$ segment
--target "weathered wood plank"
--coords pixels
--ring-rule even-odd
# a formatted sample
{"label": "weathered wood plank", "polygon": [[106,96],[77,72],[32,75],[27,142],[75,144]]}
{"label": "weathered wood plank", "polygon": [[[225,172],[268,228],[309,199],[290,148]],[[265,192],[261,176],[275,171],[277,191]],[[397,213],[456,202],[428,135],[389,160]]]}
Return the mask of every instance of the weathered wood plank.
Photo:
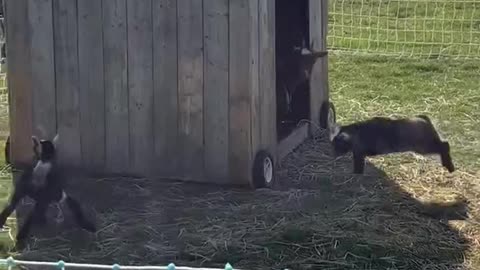
{"label": "weathered wood plank", "polygon": [[310,41],[309,45],[312,45],[310,49],[314,51],[320,51],[322,48],[321,37],[322,31],[321,10],[322,0],[309,0],[309,25]]}
{"label": "weathered wood plank", "polygon": [[57,129],[60,137],[59,146],[59,161],[67,165],[77,166],[81,164],[80,114],[79,101],[78,53],[77,16],[77,0],[53,0],[54,34],[55,66],[57,102]]}
{"label": "weathered wood plank", "polygon": [[158,172],[164,176],[174,177],[177,172],[178,152],[177,154],[178,146],[177,140],[178,134],[178,105],[177,90],[178,86],[177,79],[177,0],[160,0],[158,1],[153,1],[153,14],[156,14],[153,19],[154,43],[154,100],[155,104],[154,109],[155,153],[155,161],[157,165]]}
{"label": "weathered wood plank", "polygon": [[278,145],[277,160],[281,160],[284,158],[308,138],[309,134],[309,125],[308,123],[304,123],[298,127],[293,130],[288,136],[280,141]]}
{"label": "weathered wood plank", "polygon": [[321,16],[322,32],[322,36],[321,34],[322,40],[322,46],[321,50],[326,52],[327,48],[328,24],[328,4],[329,4],[328,0],[322,0],[321,3]]}
{"label": "weathered wood plank", "polygon": [[250,167],[250,157],[252,156],[251,141],[251,120],[250,116],[251,112],[250,81],[250,49],[251,43],[249,15],[249,0],[236,0],[230,1],[229,10],[229,32],[231,33],[229,37],[230,58],[229,67],[229,114],[229,168],[231,183],[241,185],[247,184],[251,176]]}
{"label": "weathered wood plank", "polygon": [[229,57],[228,0],[208,0],[204,2],[204,36],[205,56],[204,75],[205,81],[204,86],[205,124],[205,168],[206,174],[209,180],[226,183],[229,181],[228,174],[228,145],[229,141],[228,124],[228,94],[229,85],[228,81],[229,67]]}
{"label": "weathered wood plank", "polygon": [[82,165],[90,171],[102,171],[105,167],[105,104],[103,51],[102,6],[102,1],[94,0],[82,0],[77,3],[78,11],[78,43],[80,96],[80,119],[81,141]]}
{"label": "weathered wood plank", "polygon": [[181,178],[196,180],[202,180],[203,176],[204,164],[203,160],[204,152],[203,119],[203,34],[203,26],[202,22],[203,16],[203,1],[199,0],[184,0],[177,1],[178,39],[178,72],[179,121],[178,125],[179,130],[180,156],[181,158],[179,172],[183,174]]}
{"label": "weathered wood plank", "polygon": [[275,80],[276,76],[275,67],[275,0],[264,0],[259,2],[259,54],[260,90],[261,143],[262,147],[266,148],[270,153],[275,154],[277,142],[276,109],[276,97]]}
{"label": "weathered wood plank", "polygon": [[28,0],[29,23],[31,28],[31,45],[30,49],[31,53],[32,84],[35,88],[32,92],[33,108],[33,132],[39,136],[52,139],[55,135],[56,131],[56,102],[55,98],[56,94],[55,85],[54,52],[52,0]]}
{"label": "weathered wood plank", "polygon": [[136,0],[134,1],[127,1],[128,41],[128,67],[129,95],[129,117],[130,139],[130,152],[132,169],[134,173],[145,175],[152,169],[154,139],[153,124],[153,57],[152,0]]}
{"label": "weathered wood plank", "polygon": [[[322,102],[328,98],[328,94],[327,85],[325,79],[325,72],[328,72],[325,68],[325,60],[327,56],[322,57],[317,59],[313,67],[310,82],[310,117],[312,122],[318,124],[311,126],[313,132],[318,126],[320,109]],[[322,14],[323,13],[322,9],[324,1],[310,0],[309,4],[310,22],[310,44],[314,45],[310,48],[314,52],[320,52],[326,50],[326,40],[324,37],[324,30]]]}
{"label": "weathered wood plank", "polygon": [[259,0],[249,0],[249,16],[250,46],[250,50],[249,59],[250,57],[249,77],[251,101],[250,105],[251,111],[250,115],[251,127],[251,153],[248,171],[251,171],[253,166],[253,161],[257,152],[261,147],[261,122],[260,107],[259,68]]}
{"label": "weathered wood plank", "polygon": [[103,0],[104,69],[105,93],[105,98],[106,102],[105,106],[106,158],[106,167],[108,171],[115,173],[124,173],[128,172],[129,164],[129,126],[128,121],[129,117],[128,113],[129,107],[128,102],[129,98],[127,68],[127,21],[126,0]]}
{"label": "weathered wood plank", "polygon": [[10,118],[10,137],[11,161],[13,166],[21,166],[31,162],[32,152],[31,144],[32,126],[32,87],[30,63],[30,34],[28,18],[28,0],[7,0],[5,4],[8,11],[6,14],[7,32],[7,37],[8,42],[6,47],[8,58],[7,64],[8,76],[8,84],[10,104],[9,108]]}
{"label": "weathered wood plank", "polygon": [[[327,51],[328,47],[327,41],[328,33],[328,7],[329,1],[327,0],[323,0],[322,3],[322,24],[323,28],[322,39],[323,40],[322,44],[322,51]],[[328,55],[327,55],[323,57],[323,69],[322,76],[323,74],[322,80],[324,84],[324,92],[323,99],[324,101],[329,99],[330,98],[329,87],[328,64]]]}

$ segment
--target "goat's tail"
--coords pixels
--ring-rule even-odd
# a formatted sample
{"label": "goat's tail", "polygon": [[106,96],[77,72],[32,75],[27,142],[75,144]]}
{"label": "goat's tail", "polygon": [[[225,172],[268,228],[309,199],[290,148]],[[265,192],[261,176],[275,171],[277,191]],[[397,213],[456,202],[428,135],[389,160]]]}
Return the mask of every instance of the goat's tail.
{"label": "goat's tail", "polygon": [[418,115],[415,117],[420,118],[433,125],[433,124],[430,118],[426,115]]}

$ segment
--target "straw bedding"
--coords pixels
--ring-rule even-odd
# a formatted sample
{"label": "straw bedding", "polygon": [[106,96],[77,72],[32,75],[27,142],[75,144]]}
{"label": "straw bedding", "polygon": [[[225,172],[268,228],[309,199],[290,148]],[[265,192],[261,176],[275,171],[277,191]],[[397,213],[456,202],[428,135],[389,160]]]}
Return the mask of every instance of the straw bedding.
{"label": "straw bedding", "polygon": [[472,180],[479,176],[460,172],[449,175],[435,161],[406,155],[378,158],[366,167],[366,176],[351,176],[351,158],[345,157],[335,160],[329,154],[330,148],[324,136],[318,136],[305,142],[285,159],[277,171],[278,185],[272,190],[253,191],[185,183],[143,179],[77,179],[72,182],[72,193],[81,199],[85,207],[98,224],[99,230],[95,236],[76,229],[67,213],[66,222],[48,231],[40,230],[20,257],[25,259],[58,260],[95,263],[145,265],[165,265],[173,260],[177,265],[200,266],[222,266],[228,261],[235,267],[253,269],[429,269],[459,269],[463,267],[464,256],[479,246],[479,207],[477,195],[480,191]]}

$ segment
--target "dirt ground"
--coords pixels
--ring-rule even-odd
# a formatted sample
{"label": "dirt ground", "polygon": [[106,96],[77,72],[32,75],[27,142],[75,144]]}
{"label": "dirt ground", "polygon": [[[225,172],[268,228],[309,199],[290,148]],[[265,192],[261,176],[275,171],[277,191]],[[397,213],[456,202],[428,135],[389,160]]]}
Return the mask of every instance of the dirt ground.
{"label": "dirt ground", "polygon": [[[89,216],[94,218],[99,230],[93,235],[75,228],[68,212],[64,223],[50,229],[36,229],[29,245],[18,258],[37,260],[81,262],[110,264],[149,265],[165,265],[173,261],[177,265],[222,267],[229,261],[234,267],[254,269],[387,269],[459,269],[470,242],[448,223],[448,219],[463,219],[467,210],[466,202],[461,198],[451,203],[422,203],[403,190],[382,171],[369,164],[365,176],[351,176],[351,159],[347,157],[335,160],[329,154],[328,143],[321,137],[310,139],[288,156],[277,170],[278,186],[271,190],[245,190],[188,183],[141,179],[71,179],[71,194],[80,199]],[[430,163],[435,170],[443,170],[434,162]]]}

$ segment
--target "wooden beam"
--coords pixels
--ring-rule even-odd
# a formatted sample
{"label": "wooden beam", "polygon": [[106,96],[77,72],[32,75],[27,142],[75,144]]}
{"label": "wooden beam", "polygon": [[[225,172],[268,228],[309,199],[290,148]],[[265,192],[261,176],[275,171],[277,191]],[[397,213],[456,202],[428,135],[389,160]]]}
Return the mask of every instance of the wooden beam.
{"label": "wooden beam", "polygon": [[30,49],[31,53],[32,84],[35,88],[32,92],[33,112],[33,133],[45,139],[53,139],[57,131],[56,100],[55,75],[53,21],[53,9],[52,0],[28,0],[29,10],[29,22],[31,29],[31,45]]}
{"label": "wooden beam", "polygon": [[250,15],[249,0],[235,0],[230,2],[229,11],[229,27],[230,37],[229,46],[230,50],[229,77],[229,147],[229,163],[230,179],[232,184],[241,185],[247,184],[252,176],[249,170],[252,153],[251,145],[251,98],[250,49],[251,45],[250,26]]}
{"label": "wooden beam", "polygon": [[104,71],[105,93],[105,121],[106,143],[106,170],[113,173],[125,173],[129,172],[129,125],[128,121],[129,117],[129,106],[128,102],[129,98],[127,70],[127,19],[126,0],[103,0],[103,13]]}
{"label": "wooden beam", "polygon": [[196,181],[203,180],[204,166],[204,118],[203,91],[204,77],[203,30],[203,0],[183,0],[177,2],[178,40],[178,101],[179,119],[178,124],[179,140],[179,149],[178,153],[180,158],[179,166],[178,170],[182,178]]}
{"label": "wooden beam", "polygon": [[65,165],[76,167],[81,164],[80,114],[79,95],[79,78],[78,49],[77,4],[77,0],[53,0],[54,34],[55,66],[55,73],[57,93],[57,128],[60,136],[59,145],[59,161]]}
{"label": "wooden beam", "polygon": [[152,3],[153,14],[157,14],[153,17],[154,50],[153,54],[154,60],[154,116],[155,148],[155,159],[158,164],[156,172],[163,177],[173,177],[177,176],[178,151],[178,91],[177,70],[178,66],[177,59],[177,0],[159,0]]}
{"label": "wooden beam", "polygon": [[132,172],[139,175],[145,175],[150,174],[154,166],[153,157],[154,150],[153,111],[153,47],[152,0],[136,0],[134,1],[127,1],[128,43],[128,70],[129,92],[129,118],[130,140],[130,159]]}
{"label": "wooden beam", "polygon": [[259,44],[260,46],[259,37],[260,37],[259,32],[260,29],[259,24],[259,0],[249,0],[249,17],[248,19],[250,36],[249,40],[250,42],[249,65],[249,84],[251,101],[250,102],[250,119],[251,131],[250,135],[251,139],[251,148],[249,164],[247,169],[249,173],[249,181],[253,187],[252,171],[253,169],[253,161],[258,150],[262,147],[261,140],[261,132],[262,128],[261,117],[261,106],[259,74]]}
{"label": "wooden beam", "polygon": [[206,177],[211,181],[226,183],[229,181],[228,172],[229,130],[228,103],[229,97],[229,29],[228,0],[206,0],[204,3],[204,44],[205,48],[204,75],[205,80],[204,84],[205,136],[205,154],[204,158]]}
{"label": "wooden beam", "polygon": [[29,23],[28,8],[28,0],[7,0],[5,4],[8,12],[6,12],[7,38],[6,50],[8,56],[7,67],[8,77],[10,125],[10,134],[11,159],[12,165],[16,167],[21,167],[30,163],[32,156],[32,144],[31,140],[32,130],[32,86],[30,49],[31,35]]}
{"label": "wooden beam", "polygon": [[104,76],[103,50],[102,7],[102,1],[94,0],[82,0],[77,3],[78,9],[78,41],[79,69],[80,97],[80,121],[82,160],[82,165],[90,171],[102,171],[105,167],[105,99]]}
{"label": "wooden beam", "polygon": [[280,141],[278,145],[277,151],[277,155],[276,157],[278,161],[282,160],[284,158],[308,138],[309,134],[309,124],[305,123],[295,129],[285,138]]}
{"label": "wooden beam", "polygon": [[[274,155],[277,143],[276,105],[276,89],[275,50],[275,0],[263,0],[259,2],[259,71],[260,77],[259,81],[260,89],[260,100],[259,105],[261,129],[261,148],[265,149]],[[256,149],[257,151],[261,149]]]}

